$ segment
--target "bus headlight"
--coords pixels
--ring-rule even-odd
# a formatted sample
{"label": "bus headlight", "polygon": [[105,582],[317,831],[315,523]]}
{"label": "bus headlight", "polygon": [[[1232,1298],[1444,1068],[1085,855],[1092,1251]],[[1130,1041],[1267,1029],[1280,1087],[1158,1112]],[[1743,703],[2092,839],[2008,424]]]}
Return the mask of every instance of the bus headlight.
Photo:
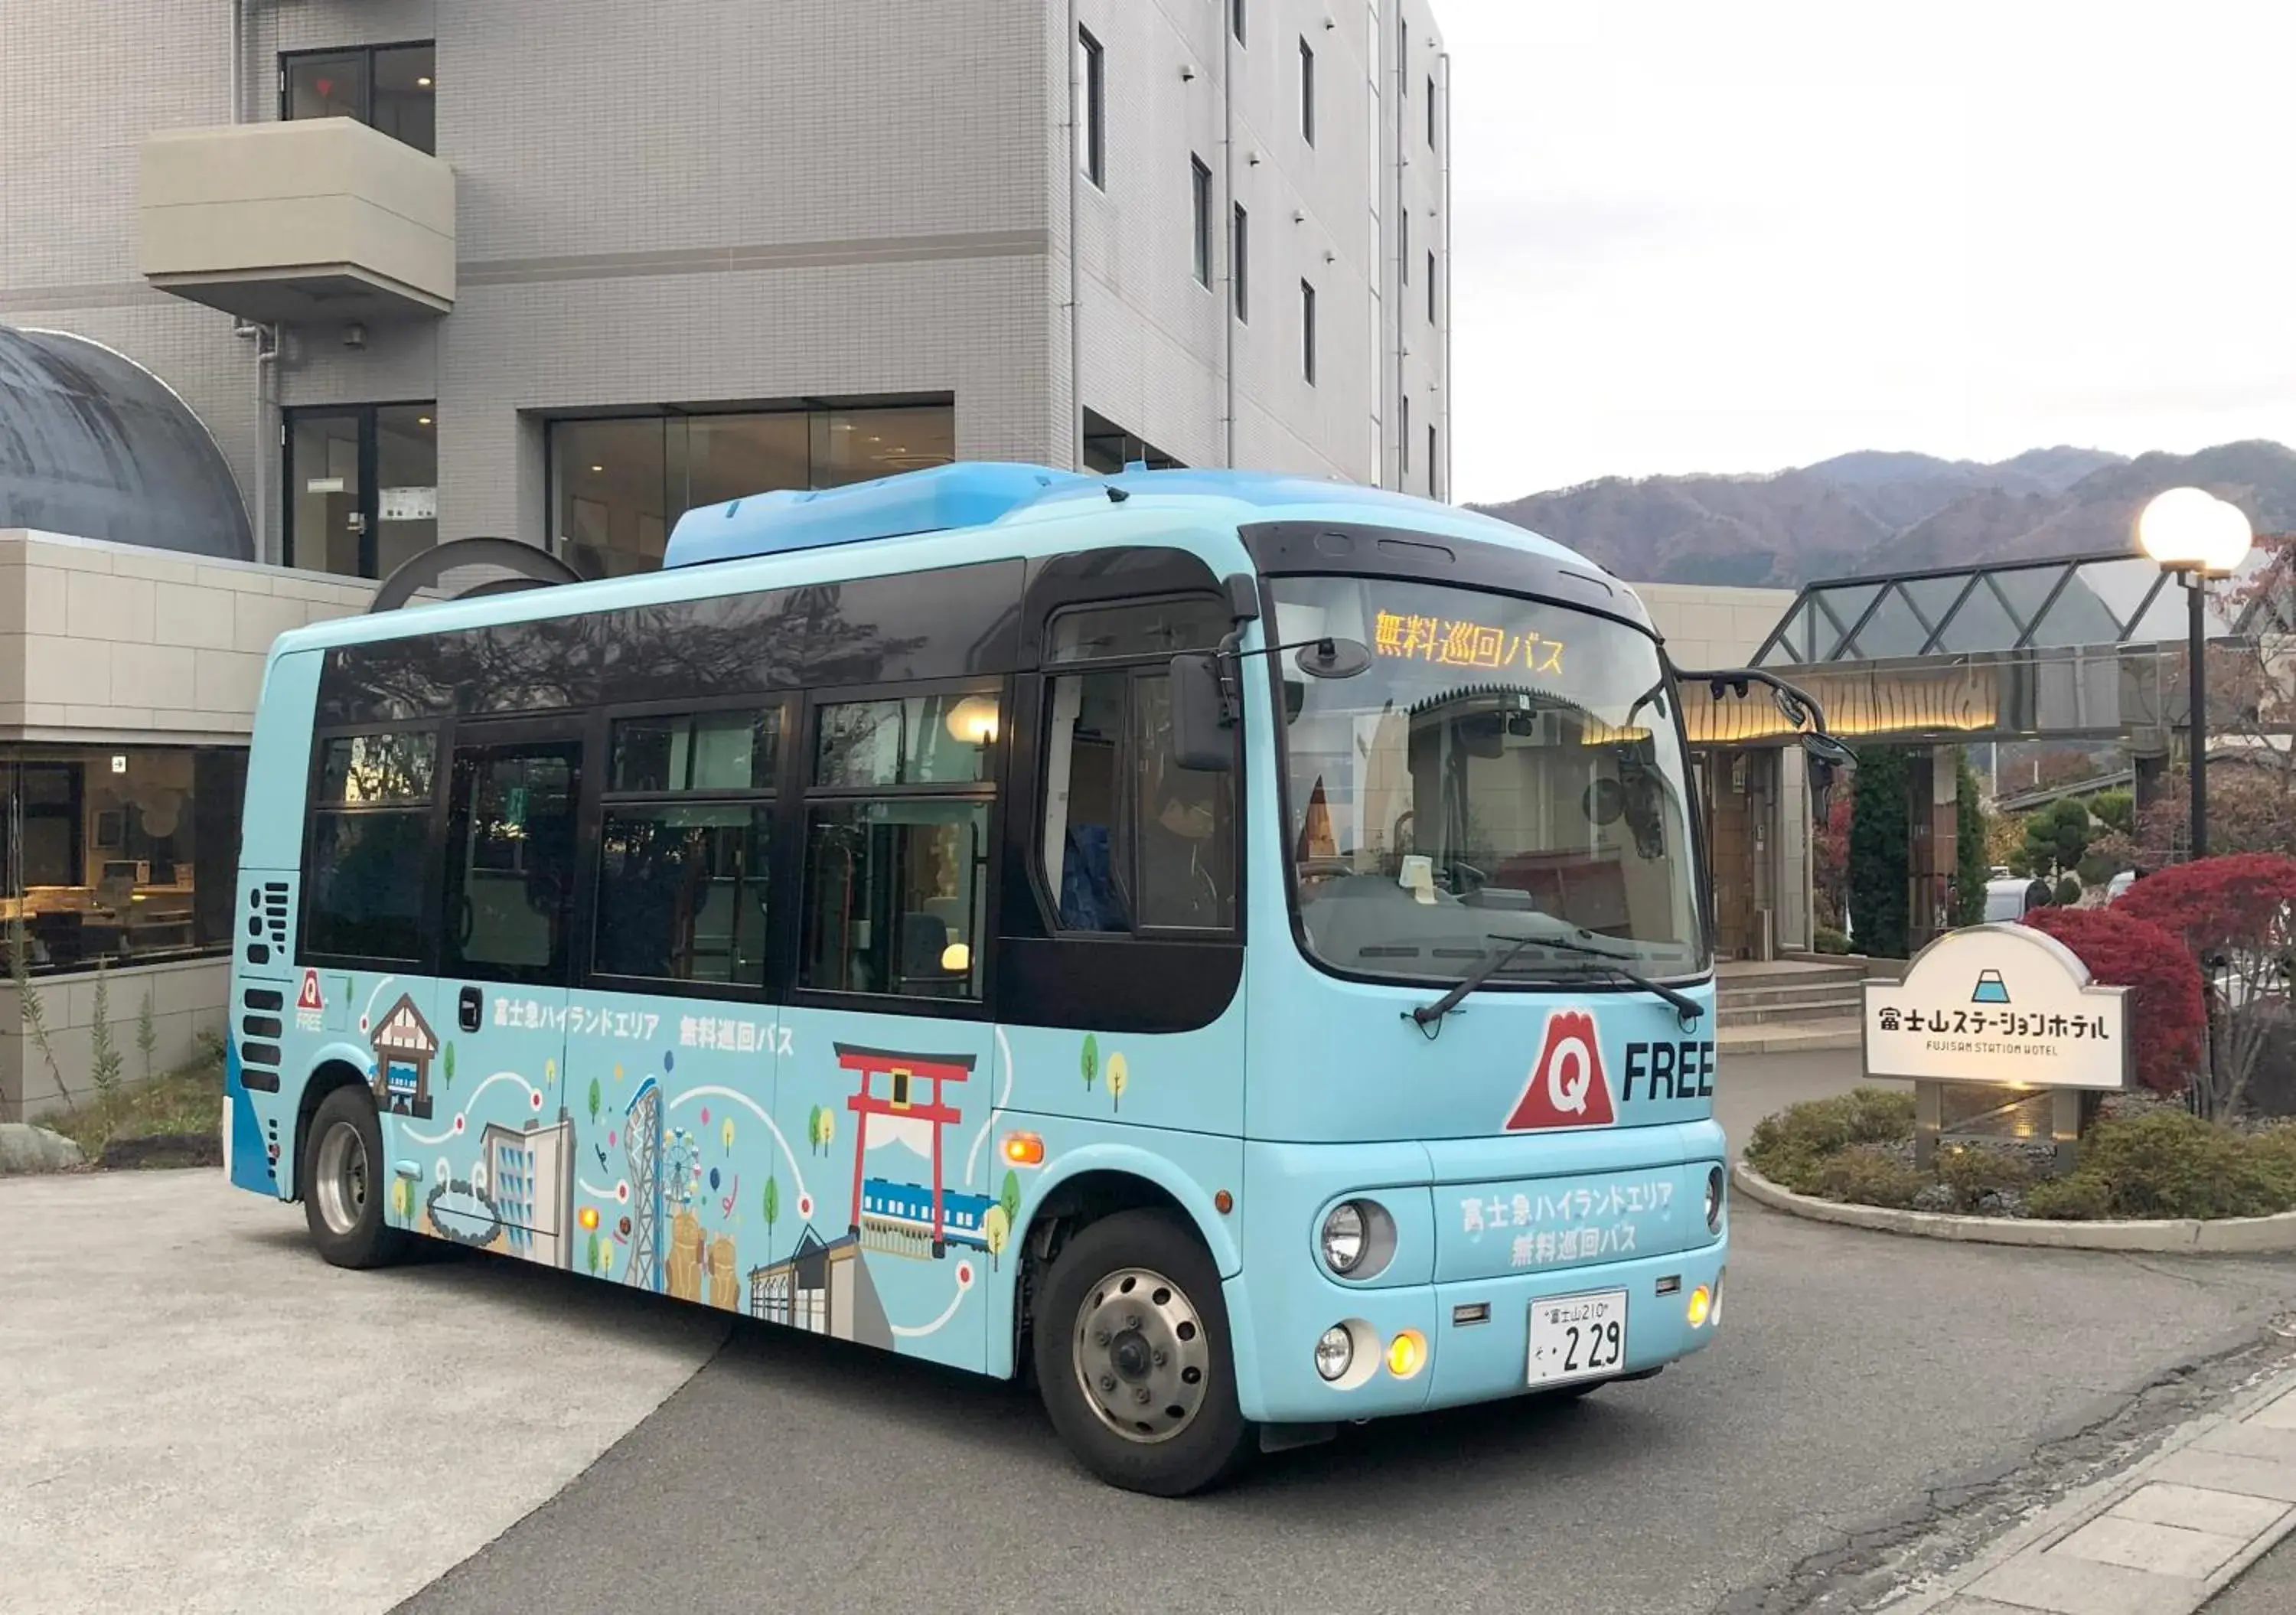
{"label": "bus headlight", "polygon": [[1725,1176],[1721,1166],[1710,1168],[1706,1185],[1705,1200],[1706,1222],[1710,1234],[1718,1235],[1721,1230],[1725,1200]]}
{"label": "bus headlight", "polygon": [[1318,1340],[1314,1355],[1316,1371],[1325,1381],[1337,1381],[1348,1373],[1353,1363],[1354,1345],[1352,1334],[1344,1325],[1334,1325],[1325,1331]]}
{"label": "bus headlight", "polygon": [[1323,1222],[1318,1238],[1319,1251],[1325,1267],[1334,1276],[1358,1281],[1374,1277],[1391,1261],[1396,1247],[1396,1229],[1390,1215],[1377,1201],[1360,1198],[1342,1201],[1330,1209]]}

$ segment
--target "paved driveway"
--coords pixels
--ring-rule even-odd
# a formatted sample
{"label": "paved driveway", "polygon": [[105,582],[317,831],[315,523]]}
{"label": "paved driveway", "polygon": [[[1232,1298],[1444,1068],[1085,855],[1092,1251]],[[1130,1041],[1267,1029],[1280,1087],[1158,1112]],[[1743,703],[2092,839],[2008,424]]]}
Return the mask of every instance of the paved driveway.
{"label": "paved driveway", "polygon": [[[1725,1333],[1714,1348],[1656,1380],[1558,1407],[1523,1402],[1348,1431],[1337,1444],[1276,1457],[1227,1493],[1173,1504],[1110,1492],[1078,1475],[1023,1392],[504,1263],[460,1258],[366,1276],[328,1270],[301,1243],[300,1214],[227,1192],[209,1176],[0,1184],[0,1296],[31,1295],[29,1314],[0,1313],[0,1362],[33,1365],[32,1439],[0,1448],[0,1563],[35,1566],[31,1582],[0,1577],[0,1601],[37,1609],[385,1610],[435,1612],[942,1609],[1231,1611],[1423,1608],[1587,1615],[1798,1606],[1842,1552],[1961,1518],[1971,1504],[2013,1511],[2247,1368],[2224,1357],[2296,1306],[2296,1263],[2150,1258],[1949,1246],[1812,1225],[1740,1207]],[[1738,1136],[1760,1111],[1848,1079],[1839,1058],[1734,1061],[1725,1071],[1726,1119]]]}

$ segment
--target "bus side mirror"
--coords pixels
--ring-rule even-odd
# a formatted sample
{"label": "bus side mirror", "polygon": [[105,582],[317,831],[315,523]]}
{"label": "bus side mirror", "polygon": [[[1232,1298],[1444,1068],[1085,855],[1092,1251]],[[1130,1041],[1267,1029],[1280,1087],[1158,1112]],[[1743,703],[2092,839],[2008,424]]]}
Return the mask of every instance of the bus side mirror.
{"label": "bus side mirror", "polygon": [[1855,758],[1848,747],[1832,736],[1816,732],[1801,735],[1801,742],[1806,754],[1808,776],[1815,816],[1823,821],[1826,816],[1831,788],[1837,770],[1852,765]]}
{"label": "bus side mirror", "polygon": [[1227,718],[1218,655],[1205,652],[1185,652],[1174,656],[1169,667],[1175,759],[1182,768],[1205,772],[1224,772],[1232,768],[1234,750],[1233,733]]}

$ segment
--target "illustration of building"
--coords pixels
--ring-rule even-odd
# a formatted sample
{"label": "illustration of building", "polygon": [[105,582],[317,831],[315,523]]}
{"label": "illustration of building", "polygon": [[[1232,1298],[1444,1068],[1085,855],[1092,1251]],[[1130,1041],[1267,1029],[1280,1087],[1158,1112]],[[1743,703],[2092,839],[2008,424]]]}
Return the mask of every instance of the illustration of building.
{"label": "illustration of building", "polygon": [[481,1134],[480,1151],[486,1168],[488,1193],[503,1224],[510,1255],[570,1270],[573,1262],[574,1127],[570,1113],[562,1107],[554,1124],[529,1121],[522,1129],[490,1122]]}
{"label": "illustration of building", "polygon": [[376,1057],[374,1088],[378,1107],[386,1112],[429,1120],[433,1113],[428,1081],[430,1064],[440,1048],[435,1034],[410,996],[402,995],[378,1023],[372,1039]]}
{"label": "illustration of building", "polygon": [[622,1131],[631,1191],[631,1258],[627,1271],[627,1283],[649,1290],[660,1290],[660,1242],[661,1220],[660,1151],[663,1115],[660,1086],[650,1076],[640,1084],[627,1110]]}
{"label": "illustration of building", "polygon": [[699,1221],[689,1209],[680,1209],[671,1220],[666,1286],[667,1292],[680,1299],[699,1302],[702,1298],[702,1272],[704,1262],[704,1233]]}
{"label": "illustration of building", "polygon": [[803,1228],[791,1256],[783,1261],[750,1270],[749,1313],[753,1317],[890,1349],[893,1340],[856,1236],[849,1235],[825,1243],[809,1223]]}
{"label": "illustration of building", "polygon": [[[972,1054],[918,1055],[840,1044],[834,1045],[840,1065],[859,1079],[859,1091],[846,1101],[856,1118],[850,1234],[858,1238],[865,1223],[909,1234],[922,1230],[922,1239],[909,1238],[873,1246],[897,1254],[938,1258],[945,1256],[949,1229],[947,1197],[944,1183],[943,1144],[946,1129],[962,1119],[962,1111],[943,1103],[943,1085],[968,1080],[975,1062]],[[865,1212],[865,1159],[870,1148],[873,1119],[897,1131],[923,1123],[928,1133],[931,1177],[928,1203],[914,1218]],[[877,1078],[885,1080],[886,1091],[881,1094],[874,1088]],[[930,1094],[920,1095],[918,1084],[931,1084]]]}

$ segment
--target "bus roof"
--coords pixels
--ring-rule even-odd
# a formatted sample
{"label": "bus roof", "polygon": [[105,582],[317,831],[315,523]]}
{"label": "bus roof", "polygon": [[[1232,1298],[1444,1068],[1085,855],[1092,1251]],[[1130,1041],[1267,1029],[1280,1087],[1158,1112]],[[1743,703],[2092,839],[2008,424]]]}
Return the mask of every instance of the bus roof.
{"label": "bus roof", "polygon": [[1108,477],[1010,463],[959,463],[825,490],[766,493],[694,509],[681,517],[668,540],[661,570],[552,588],[522,590],[424,604],[419,610],[330,619],[281,635],[273,653],[563,615],[594,609],[833,579],[841,570],[824,550],[869,545],[869,563],[851,562],[863,575],[1008,556],[1033,557],[1078,545],[1078,518],[1095,513],[1111,518],[1109,543],[1136,542],[1145,516],[1230,530],[1258,522],[1326,522],[1388,526],[1496,545],[1608,578],[1602,567],[1537,533],[1475,512],[1421,497],[1332,480],[1221,470],[1129,471]]}
{"label": "bus roof", "polygon": [[1019,463],[958,463],[831,489],[776,491],[696,508],[681,517],[666,544],[665,569],[928,533],[1016,523],[1046,514],[1070,515],[1080,500],[1143,501],[1153,507],[1218,505],[1222,519],[1238,521],[1292,520],[1392,523],[1472,536],[1586,565],[1582,557],[1522,528],[1419,497],[1352,484],[1276,474],[1218,470],[1130,471],[1103,477]]}

